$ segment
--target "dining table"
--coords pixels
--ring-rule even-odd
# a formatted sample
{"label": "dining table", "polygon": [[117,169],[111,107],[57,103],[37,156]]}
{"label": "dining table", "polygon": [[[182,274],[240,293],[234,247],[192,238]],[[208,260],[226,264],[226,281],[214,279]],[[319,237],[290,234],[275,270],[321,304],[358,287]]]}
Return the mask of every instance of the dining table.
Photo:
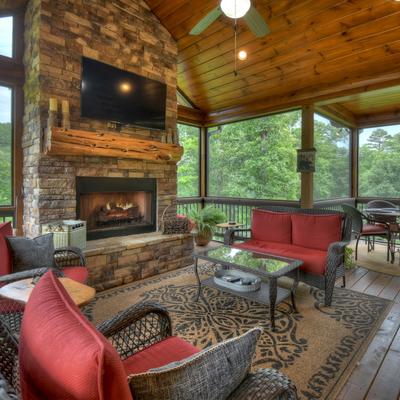
{"label": "dining table", "polygon": [[399,238],[400,230],[399,221],[400,223],[400,208],[367,208],[363,211],[370,217],[380,222],[385,223],[389,225],[390,235],[390,243],[391,263],[394,263],[395,257],[396,252],[399,252],[400,248],[396,248],[396,243]]}

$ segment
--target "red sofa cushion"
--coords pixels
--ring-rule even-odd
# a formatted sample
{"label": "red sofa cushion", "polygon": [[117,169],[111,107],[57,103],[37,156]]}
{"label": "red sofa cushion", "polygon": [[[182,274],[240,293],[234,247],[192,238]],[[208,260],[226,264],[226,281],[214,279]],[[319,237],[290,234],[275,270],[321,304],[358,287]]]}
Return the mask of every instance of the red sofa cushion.
{"label": "red sofa cushion", "polygon": [[159,368],[172,362],[179,361],[199,352],[200,350],[184,340],[177,337],[168,337],[168,338],[145,349],[124,360],[123,362],[125,369],[127,375],[145,372],[152,368]]}
{"label": "red sofa cushion", "polygon": [[109,341],[98,332],[95,328],[81,313],[52,272],[48,272],[40,280],[34,289],[26,306],[21,329],[19,351],[20,379],[22,395],[23,399],[37,400],[52,399],[96,400],[115,399],[128,400],[132,399],[124,368],[118,354]]}
{"label": "red sofa cushion", "polygon": [[13,232],[11,222],[9,222],[0,224],[0,276],[12,273],[12,255],[10,250],[8,246],[7,240],[4,238],[7,236],[13,236]]}
{"label": "red sofa cushion", "polygon": [[295,214],[291,214],[292,224],[292,243],[295,245],[313,249],[317,249],[323,251],[327,251],[330,244],[341,240],[342,234],[342,219],[341,215],[317,215]]}
{"label": "red sofa cushion", "polygon": [[285,244],[270,242],[264,242],[249,240],[247,242],[235,245],[234,247],[251,251],[270,254],[303,261],[303,264],[300,269],[313,274],[320,275],[324,275],[326,271],[327,256],[327,252],[303,247],[290,244]]}
{"label": "red sofa cushion", "polygon": [[284,243],[292,243],[292,230],[291,215],[288,213],[273,212],[265,210],[254,209],[252,215],[252,220],[251,227],[253,239],[271,242]]}
{"label": "red sofa cushion", "polygon": [[73,266],[71,267],[64,267],[62,270],[65,276],[71,279],[84,284],[87,282],[88,276],[88,271],[86,267],[78,266]]}

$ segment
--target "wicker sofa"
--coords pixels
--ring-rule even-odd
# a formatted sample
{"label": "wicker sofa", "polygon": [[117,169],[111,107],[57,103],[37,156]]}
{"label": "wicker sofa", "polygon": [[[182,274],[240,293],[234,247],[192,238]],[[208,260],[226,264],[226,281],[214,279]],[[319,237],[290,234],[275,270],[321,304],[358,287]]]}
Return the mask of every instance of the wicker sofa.
{"label": "wicker sofa", "polygon": [[[95,328],[79,311],[60,284],[53,273],[49,272],[44,275],[34,289],[26,308],[21,332],[18,338],[13,335],[0,317],[0,372],[4,379],[0,383],[0,388],[9,399],[20,398],[34,400],[49,398],[72,398],[76,400],[101,399],[130,400],[137,397],[132,386],[132,374],[145,374],[151,368],[159,368],[168,363],[178,361],[200,352],[197,348],[179,337],[172,335],[171,321],[168,312],[162,307],[153,303],[143,303],[131,307]],[[249,399],[297,399],[296,388],[284,374],[271,369],[262,369],[243,376],[241,383],[228,391],[227,400]],[[206,391],[204,379],[193,379],[192,384],[200,384],[205,393],[213,392],[212,386]],[[164,386],[161,386],[163,395],[154,397],[161,400],[164,396]],[[232,367],[239,368],[235,362]],[[190,397],[178,397],[183,400]],[[196,362],[191,359],[188,363]]]}
{"label": "wicker sofa", "polygon": [[[300,280],[325,291],[325,305],[331,305],[334,286],[337,278],[342,277],[345,287],[345,278],[344,257],[345,247],[349,244],[351,236],[351,220],[344,213],[321,209],[304,209],[272,206],[253,210],[251,229],[230,229],[226,231],[224,241],[225,245],[230,245],[258,253],[265,253],[302,260],[303,264],[300,268]],[[237,243],[237,239],[243,239],[245,233],[251,233],[251,237],[243,243]]]}

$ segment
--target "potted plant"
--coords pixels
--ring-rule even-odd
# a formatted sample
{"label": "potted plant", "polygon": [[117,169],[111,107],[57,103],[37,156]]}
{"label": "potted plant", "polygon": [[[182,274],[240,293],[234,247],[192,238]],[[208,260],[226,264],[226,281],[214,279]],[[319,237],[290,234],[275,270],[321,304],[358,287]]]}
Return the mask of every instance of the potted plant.
{"label": "potted plant", "polygon": [[204,246],[208,244],[211,240],[215,231],[216,225],[225,221],[226,221],[226,215],[219,209],[215,207],[206,207],[204,208],[200,208],[191,212],[189,217],[191,221],[195,224],[195,240],[196,244],[200,246]]}

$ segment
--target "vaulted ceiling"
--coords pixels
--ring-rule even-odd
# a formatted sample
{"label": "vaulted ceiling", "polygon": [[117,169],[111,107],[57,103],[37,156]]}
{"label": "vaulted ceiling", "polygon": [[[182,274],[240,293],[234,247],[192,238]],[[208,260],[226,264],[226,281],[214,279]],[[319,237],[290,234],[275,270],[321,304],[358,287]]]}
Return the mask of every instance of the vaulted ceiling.
{"label": "vaulted ceiling", "polygon": [[177,41],[179,50],[178,79],[179,87],[195,106],[212,117],[239,113],[247,109],[259,110],[293,106],[312,101],[396,85],[400,85],[400,2],[392,0],[252,0],[252,3],[265,18],[271,30],[270,34],[262,38],[256,38],[243,22],[239,21],[238,48],[248,51],[248,60],[238,62],[239,76],[234,75],[234,55],[233,22],[225,16],[221,17],[199,36],[190,36],[189,32],[199,20],[219,4],[219,0],[146,0],[150,8]]}

